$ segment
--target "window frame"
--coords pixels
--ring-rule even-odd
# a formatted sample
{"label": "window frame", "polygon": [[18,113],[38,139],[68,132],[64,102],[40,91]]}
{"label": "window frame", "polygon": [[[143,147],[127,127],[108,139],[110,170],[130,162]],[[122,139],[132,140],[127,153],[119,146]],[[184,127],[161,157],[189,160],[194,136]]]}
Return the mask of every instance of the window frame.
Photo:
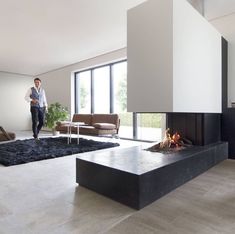
{"label": "window frame", "polygon": [[75,88],[74,92],[75,96],[75,113],[79,113],[78,101],[79,95],[77,91],[77,74],[84,72],[90,71],[91,87],[91,114],[95,113],[94,112],[94,70],[97,69],[104,67],[109,67],[109,74],[110,92],[110,105],[109,107],[110,113],[114,113],[114,96],[113,89],[114,91],[113,83],[114,85],[113,78],[113,65],[115,65],[123,62],[127,62],[127,59],[124,59],[101,65],[88,68],[80,70],[74,73],[74,82]]}

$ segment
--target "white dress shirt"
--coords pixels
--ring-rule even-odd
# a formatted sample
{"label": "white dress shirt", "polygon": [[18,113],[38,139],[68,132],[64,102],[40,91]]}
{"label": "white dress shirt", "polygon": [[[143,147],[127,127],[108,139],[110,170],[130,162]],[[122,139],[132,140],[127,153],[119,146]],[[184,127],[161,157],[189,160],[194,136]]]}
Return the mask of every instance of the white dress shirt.
{"label": "white dress shirt", "polygon": [[[42,107],[46,107],[47,109],[47,105],[48,106],[46,97],[44,89],[40,87],[38,90],[34,85],[34,89],[35,89],[37,93],[41,93],[40,97],[41,95],[41,98],[39,100],[39,106]],[[25,96],[25,100],[28,102],[31,102],[32,100],[32,98],[30,97],[32,93],[32,88],[29,88]]]}

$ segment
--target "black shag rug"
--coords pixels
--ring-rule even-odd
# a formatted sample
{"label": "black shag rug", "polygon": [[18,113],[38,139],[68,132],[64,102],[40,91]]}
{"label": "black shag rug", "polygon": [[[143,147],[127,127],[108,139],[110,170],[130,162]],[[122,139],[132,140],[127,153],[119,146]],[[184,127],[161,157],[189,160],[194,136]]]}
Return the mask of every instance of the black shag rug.
{"label": "black shag rug", "polygon": [[83,138],[79,138],[79,146],[77,143],[77,138],[72,138],[71,144],[67,144],[67,137],[60,137],[56,138],[41,138],[40,141],[36,141],[33,139],[21,140],[17,140],[13,142],[8,143],[0,144],[0,164],[7,166],[9,166],[31,162],[59,157],[75,154],[113,147],[119,146],[118,143],[105,142],[101,142],[92,140],[88,140]]}

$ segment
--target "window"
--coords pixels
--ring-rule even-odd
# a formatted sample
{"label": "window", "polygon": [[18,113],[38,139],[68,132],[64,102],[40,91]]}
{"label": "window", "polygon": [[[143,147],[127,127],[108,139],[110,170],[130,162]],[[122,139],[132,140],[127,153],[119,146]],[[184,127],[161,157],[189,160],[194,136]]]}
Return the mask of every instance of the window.
{"label": "window", "polygon": [[119,134],[120,137],[129,138],[133,138],[133,113],[127,112],[127,61],[123,62],[117,63],[112,66],[113,89],[114,97],[114,112],[119,114],[121,120]]}
{"label": "window", "polygon": [[164,120],[164,114],[150,113],[137,113],[127,112],[127,61],[125,60],[120,62],[112,63],[98,67],[93,68],[75,73],[75,113],[115,113],[119,114],[121,120],[119,132],[119,137],[124,138],[142,140],[156,141],[161,140],[163,127],[165,131]]}
{"label": "window", "polygon": [[165,115],[163,114],[153,113],[155,114],[149,113],[138,113],[137,116],[137,139],[143,139],[153,141],[161,141],[162,139],[162,132],[165,131]]}
{"label": "window", "polygon": [[80,114],[90,113],[91,109],[91,81],[90,76],[91,78],[91,72],[89,71],[85,71],[83,72],[77,73],[76,78],[77,82],[76,83],[76,90],[79,90],[78,95],[80,97],[78,97],[76,102],[78,106],[79,112]]}
{"label": "window", "polygon": [[105,114],[110,113],[110,68],[109,66],[105,66],[103,67],[94,69],[93,74],[93,79],[94,85],[93,89],[94,93],[94,113],[103,113]]}

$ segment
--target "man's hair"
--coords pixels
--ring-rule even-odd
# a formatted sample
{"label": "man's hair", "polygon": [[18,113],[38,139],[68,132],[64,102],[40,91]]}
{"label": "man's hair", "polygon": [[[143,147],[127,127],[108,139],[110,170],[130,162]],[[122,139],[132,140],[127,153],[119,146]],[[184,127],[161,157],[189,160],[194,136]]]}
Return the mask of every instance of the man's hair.
{"label": "man's hair", "polygon": [[41,80],[39,78],[35,78],[34,81],[40,81],[41,83]]}

